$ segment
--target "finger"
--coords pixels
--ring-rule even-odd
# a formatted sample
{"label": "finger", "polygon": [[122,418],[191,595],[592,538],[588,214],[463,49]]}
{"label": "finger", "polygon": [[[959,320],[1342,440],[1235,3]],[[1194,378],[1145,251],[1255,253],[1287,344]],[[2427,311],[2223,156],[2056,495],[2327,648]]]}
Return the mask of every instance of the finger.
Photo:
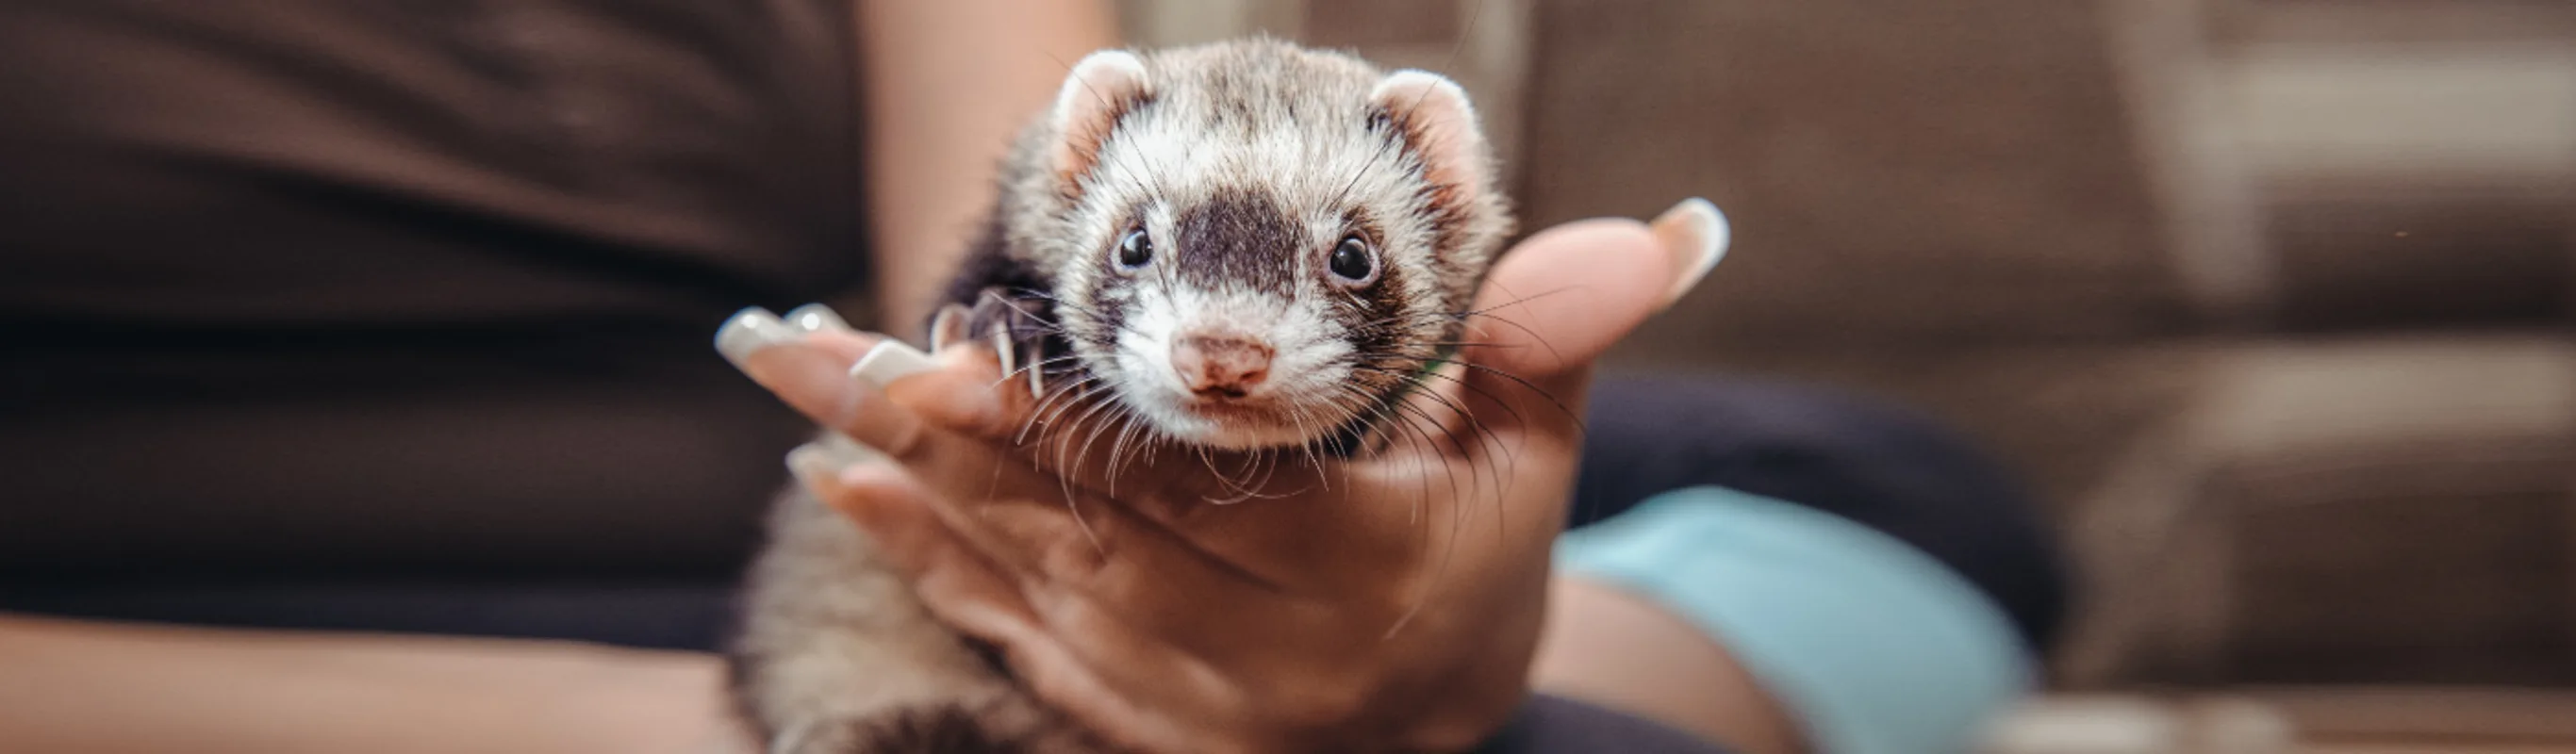
{"label": "finger", "polygon": [[1036,632],[1039,621],[1023,597],[1018,578],[948,527],[925,492],[896,467],[880,462],[866,462],[844,468],[816,459],[802,447],[789,460],[801,482],[868,536],[877,557],[911,584],[916,595],[943,622],[968,635],[991,640]]}
{"label": "finger", "polygon": [[1662,306],[1675,279],[1674,257],[1648,226],[1631,220],[1603,219],[1573,222],[1536,234],[1505,255],[1490,275],[1468,327],[1470,346],[1461,349],[1460,359],[1470,364],[1462,397],[1471,402],[1507,402],[1512,411],[1475,411],[1479,419],[1491,425],[1553,418],[1555,423],[1570,424],[1574,417],[1567,415],[1580,399],[1594,361]]}
{"label": "finger", "polygon": [[[1024,594],[1034,610],[1059,632],[1086,636],[1139,632],[1161,637],[1193,652],[1231,639],[1218,626],[1268,620],[1264,613],[1307,601],[1313,581],[1297,567],[1333,556],[1329,544],[1310,545],[1310,558],[1264,558],[1259,565],[1281,564],[1281,571],[1267,572],[1206,546],[1224,537],[1175,531],[1122,505],[1086,499],[1073,506],[1051,499],[1025,499],[990,503],[953,524],[998,551],[1024,556],[1019,565],[1028,571]],[[1099,654],[1115,654],[1122,650],[1113,644],[1096,648]]]}
{"label": "finger", "polygon": [[882,392],[850,375],[851,368],[880,345],[900,343],[882,336],[833,327],[838,318],[810,306],[793,311],[794,324],[758,308],[744,310],[727,321],[716,338],[717,350],[740,370],[812,420],[873,448],[903,456],[918,442],[922,427],[912,412],[885,400]]}
{"label": "finger", "polygon": [[930,357],[936,368],[912,374],[886,384],[886,392],[899,403],[912,409],[924,420],[949,432],[991,440],[1007,439],[1017,427],[1028,405],[1025,381],[1007,379],[998,356],[987,341],[964,339],[945,345]]}
{"label": "finger", "polygon": [[[934,615],[960,632],[997,645],[1019,677],[1041,696],[1098,731],[1137,748],[1152,751],[1187,751],[1193,735],[1167,715],[1150,714],[1129,699],[1132,693],[1179,692],[1174,698],[1210,703],[1236,698],[1221,675],[1191,655],[1166,647],[1155,634],[1122,624],[1099,603],[1041,575],[1007,572],[949,526],[936,499],[896,467],[867,463],[835,473],[823,473],[824,461],[791,459],[791,463],[824,500],[843,512],[876,543],[888,563],[911,579],[915,592]],[[1018,533],[1045,537],[1050,533],[1023,528]],[[1060,545],[1065,532],[1052,531]]]}
{"label": "finger", "polygon": [[[1205,557],[1160,529],[1113,506],[1085,499],[1079,509],[1042,500],[1014,499],[982,502],[970,508],[953,505],[901,468],[881,462],[863,462],[835,471],[823,471],[841,460],[816,458],[830,451],[809,445],[791,454],[790,463],[825,502],[843,513],[874,540],[890,564],[917,579],[926,596],[947,587],[973,602],[1009,601],[1020,616],[1055,625],[1056,630],[1113,637],[1104,654],[1133,654],[1125,643],[1137,632],[1118,625],[1111,615],[1184,617],[1203,615],[1203,609],[1267,585],[1245,581],[1239,572]],[[998,600],[998,590],[1009,591],[1012,600]]]}
{"label": "finger", "polygon": [[1092,666],[1078,659],[1052,637],[1034,632],[1005,640],[986,639],[1002,649],[1005,662],[1032,693],[1051,706],[1075,718],[1082,727],[1120,746],[1124,750],[1178,754],[1204,751],[1191,745],[1194,738],[1173,716],[1153,714],[1101,678]]}

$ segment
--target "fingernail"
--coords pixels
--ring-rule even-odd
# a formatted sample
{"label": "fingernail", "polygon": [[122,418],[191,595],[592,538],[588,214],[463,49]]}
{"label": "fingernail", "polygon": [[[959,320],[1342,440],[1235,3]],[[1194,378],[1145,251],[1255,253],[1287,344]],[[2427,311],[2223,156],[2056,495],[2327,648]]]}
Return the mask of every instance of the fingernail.
{"label": "fingernail", "polygon": [[850,370],[829,352],[816,348],[800,347],[808,333],[790,325],[764,309],[754,307],[738,313],[721,327],[715,341],[717,350],[739,370],[809,416],[830,426],[846,420],[861,397],[850,383]]}
{"label": "fingernail", "polygon": [[818,303],[798,307],[789,311],[784,317],[785,324],[792,329],[806,333],[830,331],[848,331],[852,329],[848,323],[829,307]]}
{"label": "fingernail", "polygon": [[1650,227],[1674,257],[1674,267],[1679,273],[1664,303],[1669,306],[1692,290],[1725,255],[1731,242],[1731,228],[1723,213],[1712,203],[1703,198],[1694,197],[1683,201],[1656,218]]}
{"label": "fingernail", "polygon": [[848,372],[848,377],[863,381],[880,389],[895,380],[905,376],[934,369],[938,366],[928,355],[899,341],[890,338],[880,342],[852,366]]}
{"label": "fingernail", "polygon": [[826,433],[808,446],[819,451],[842,467],[878,462],[887,458],[880,451],[837,431]]}
{"label": "fingernail", "polygon": [[787,453],[786,462],[791,472],[801,481],[810,486],[837,481],[846,470],[853,467],[884,461],[886,455],[839,432],[828,432],[814,441],[799,446]]}
{"label": "fingernail", "polygon": [[787,466],[799,483],[818,493],[828,494],[839,488],[838,476],[849,464],[842,462],[835,453],[816,444],[805,444],[792,449],[785,458]]}
{"label": "fingernail", "polygon": [[740,311],[727,320],[720,328],[714,340],[715,347],[723,357],[740,369],[744,370],[749,354],[768,347],[796,342],[801,339],[801,334],[767,310],[759,307],[751,307]]}

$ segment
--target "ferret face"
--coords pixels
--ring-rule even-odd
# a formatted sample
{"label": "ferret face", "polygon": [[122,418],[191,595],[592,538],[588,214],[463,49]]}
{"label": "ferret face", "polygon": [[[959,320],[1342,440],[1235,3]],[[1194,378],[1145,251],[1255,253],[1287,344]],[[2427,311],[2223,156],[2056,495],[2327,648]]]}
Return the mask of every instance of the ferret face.
{"label": "ferret face", "polygon": [[1456,307],[1430,278],[1435,253],[1422,228],[1380,221],[1360,201],[1342,207],[1276,196],[1269,186],[1219,184],[1186,199],[1142,201],[1116,237],[1099,247],[1086,274],[1064,276],[1091,318],[1067,317],[1077,355],[1148,425],[1175,439],[1222,447],[1244,448],[1305,443],[1379,408],[1376,404],[1453,340]]}
{"label": "ferret face", "polygon": [[1425,73],[1382,74],[1353,59],[1271,43],[1241,43],[1159,55],[1104,82],[1075,79],[1086,101],[1107,104],[1107,127],[1091,137],[1069,128],[1068,143],[1090,151],[1066,192],[1056,308],[1077,360],[1147,426],[1171,440],[1228,448],[1291,446],[1313,442],[1336,430],[1385,418],[1386,402],[1456,342],[1467,305],[1505,229],[1481,137],[1454,84]]}

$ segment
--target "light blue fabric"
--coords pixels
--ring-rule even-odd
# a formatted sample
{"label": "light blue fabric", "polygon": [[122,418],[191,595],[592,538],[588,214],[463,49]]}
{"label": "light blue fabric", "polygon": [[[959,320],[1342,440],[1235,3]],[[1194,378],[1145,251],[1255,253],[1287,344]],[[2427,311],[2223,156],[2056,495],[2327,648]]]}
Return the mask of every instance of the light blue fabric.
{"label": "light blue fabric", "polygon": [[1564,534],[1554,550],[1560,570],[1625,588],[1654,600],[1710,633],[1798,717],[1820,754],[1939,754],[1972,750],[1988,721],[2029,689],[2034,669],[2006,615],[1972,584],[1919,550],[1865,526],[1810,508],[1713,486],[1665,493],[1619,516]]}

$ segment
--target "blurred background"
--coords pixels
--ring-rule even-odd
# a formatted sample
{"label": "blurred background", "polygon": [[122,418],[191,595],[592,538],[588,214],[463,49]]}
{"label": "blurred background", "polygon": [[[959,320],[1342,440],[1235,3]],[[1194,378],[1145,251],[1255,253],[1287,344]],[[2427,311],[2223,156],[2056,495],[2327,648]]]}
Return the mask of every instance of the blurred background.
{"label": "blurred background", "polygon": [[1687,194],[1713,198],[1735,222],[1735,250],[1705,286],[1623,348],[1621,369],[1752,373],[1818,381],[1902,400],[1962,428],[2020,471],[2047,501],[2084,574],[2080,627],[2050,671],[2052,694],[1998,731],[1993,751],[2576,752],[2576,345],[2568,337],[2576,290],[2576,3],[2563,0],[1595,0],[1127,0],[1130,38],[1160,45],[1262,31],[1455,74],[1477,97],[1501,144],[1529,227],[1596,215],[1648,216]]}
{"label": "blurred background", "polygon": [[[1996,728],[1987,754],[2576,753],[2576,247],[2576,0],[1119,0],[1128,39],[1163,46],[1263,32],[1450,74],[1471,90],[1500,149],[1525,228],[1599,215],[1650,216],[1686,196],[1710,197],[1734,220],[1734,250],[1708,282],[1615,354],[1622,371],[1753,375],[1837,386],[1913,406],[1971,435],[2036,490],[2080,571],[2082,602],[2036,701]],[[789,65],[706,74],[691,57],[551,61],[551,48],[669,32],[585,25],[504,3],[354,3],[302,24],[311,5],[63,2],[0,4],[5,11],[178,19],[103,36],[151,54],[72,54],[98,39],[0,22],[0,91],[61,98],[0,120],[0,143],[49,114],[115,115],[142,158],[21,147],[0,165],[0,229],[76,241],[1,258],[0,291],[96,331],[0,310],[0,453],[12,494],[46,505],[0,506],[0,597],[80,615],[87,604],[35,593],[55,572],[178,577],[228,559],[243,568],[426,570],[465,562],[506,576],[590,577],[596,564],[668,566],[597,604],[541,584],[508,598],[568,625],[613,609],[724,614],[717,601],[756,525],[735,492],[775,488],[778,453],[806,427],[707,352],[703,333],[752,294],[856,277],[856,258],[803,267],[792,250],[849,241],[848,204],[829,163],[771,171],[690,170],[843,144],[841,61],[825,22],[778,42]],[[267,81],[371,94],[379,78],[435,85],[339,111],[274,106]],[[451,620],[444,591],[369,589],[331,599],[427,626]],[[142,80],[259,46],[188,91],[137,93],[85,82]],[[156,585],[139,596],[203,614],[248,598]],[[792,134],[755,130],[770,103],[827,103]],[[281,348],[216,337],[318,318],[349,324],[293,331]],[[671,36],[728,49],[768,27],[719,26]],[[164,239],[188,255],[122,257],[85,247]],[[413,161],[521,163],[523,172],[423,173]],[[441,24],[421,37],[348,35],[419,16]],[[310,62],[370,58],[369,44],[389,49],[364,76]],[[325,264],[310,276],[265,276],[258,265]],[[262,249],[272,235],[319,230],[290,249]],[[459,117],[356,117],[420,106]],[[647,269],[605,263],[638,248]],[[130,280],[129,261],[170,274]],[[302,464],[331,473],[257,475]],[[98,402],[42,406],[49,393]]]}

